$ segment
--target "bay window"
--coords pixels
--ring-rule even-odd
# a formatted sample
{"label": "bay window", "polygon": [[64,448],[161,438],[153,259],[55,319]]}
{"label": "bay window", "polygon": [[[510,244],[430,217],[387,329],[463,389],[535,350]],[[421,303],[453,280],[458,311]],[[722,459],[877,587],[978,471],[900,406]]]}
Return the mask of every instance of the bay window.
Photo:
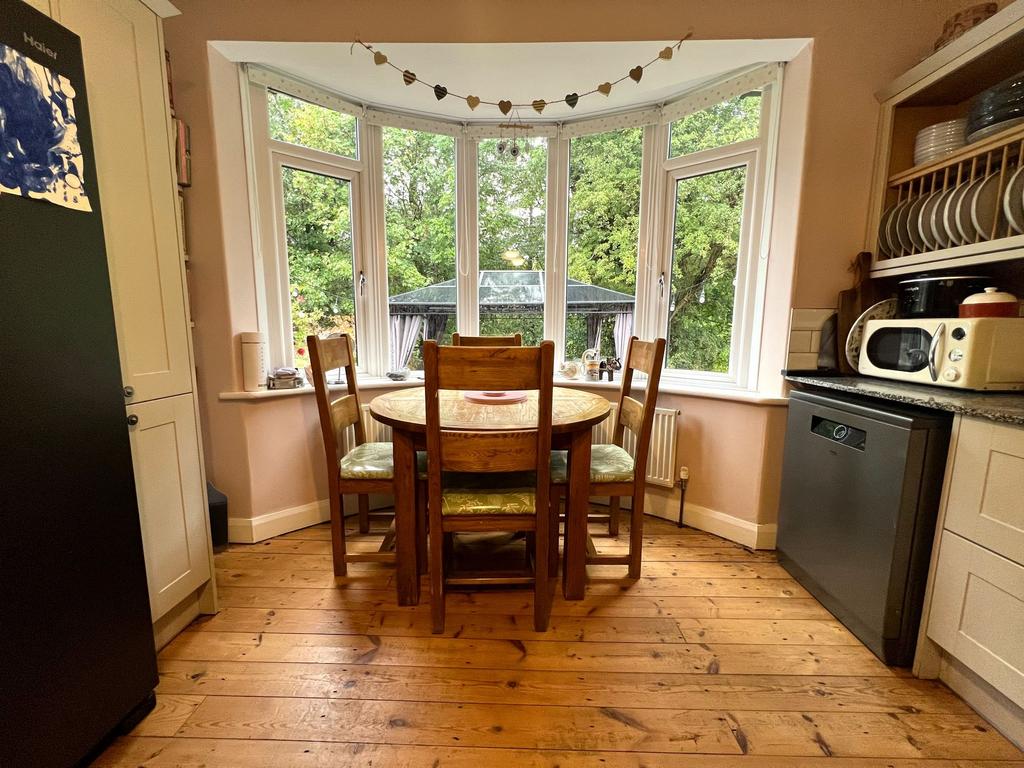
{"label": "bay window", "polygon": [[665,380],[700,386],[745,388],[754,378],[766,261],[763,229],[782,66],[765,65],[657,108],[557,125],[525,127],[510,135],[508,125],[464,125],[370,109],[277,74],[250,66],[248,111],[258,253],[260,322],[271,338],[272,365],[304,364],[305,335],[347,331],[355,336],[360,369],[370,374],[422,366],[420,348],[425,337],[448,343],[453,332],[489,335],[523,334],[526,345],[551,337],[569,360],[594,347],[603,356],[624,356],[629,335],[668,338]]}

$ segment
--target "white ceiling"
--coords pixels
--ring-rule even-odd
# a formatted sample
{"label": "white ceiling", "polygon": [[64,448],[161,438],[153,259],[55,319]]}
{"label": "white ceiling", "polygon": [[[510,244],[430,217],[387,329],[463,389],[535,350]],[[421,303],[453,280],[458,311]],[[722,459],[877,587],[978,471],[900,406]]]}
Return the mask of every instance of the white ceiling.
{"label": "white ceiling", "polygon": [[[633,67],[656,58],[658,51],[675,40],[632,42],[465,44],[423,43],[376,43],[397,67],[411,70],[424,81],[444,85],[453,93],[475,95],[487,102],[507,99],[515,103],[529,103],[535,99],[556,100],[571,92],[583,93],[606,81],[615,81]],[[220,52],[233,61],[257,63],[328,88],[359,103],[461,121],[499,121],[504,119],[496,107],[482,104],[472,112],[464,101],[450,95],[438,102],[431,87],[416,83],[406,87],[399,72],[389,66],[375,66],[371,52],[347,43],[304,43],[221,41],[214,43]],[[529,106],[520,110],[521,118],[535,122],[589,116],[662,102],[698,84],[755,63],[790,60],[808,43],[806,39],[686,41],[670,61],[659,60],[646,69],[639,84],[628,79],[614,87],[608,97],[598,94],[580,99],[574,111],[564,104],[547,105],[540,117]]]}

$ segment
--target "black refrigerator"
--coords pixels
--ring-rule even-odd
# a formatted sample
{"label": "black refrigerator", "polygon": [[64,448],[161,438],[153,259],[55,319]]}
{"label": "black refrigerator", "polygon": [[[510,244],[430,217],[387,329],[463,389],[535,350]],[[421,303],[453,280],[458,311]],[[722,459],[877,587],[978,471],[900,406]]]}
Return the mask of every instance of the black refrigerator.
{"label": "black refrigerator", "polygon": [[111,735],[139,720],[153,707],[157,672],[142,543],[116,337],[81,48],[79,37],[18,0],[0,0],[0,331],[2,450],[0,548],[0,767],[67,766],[87,762]]}

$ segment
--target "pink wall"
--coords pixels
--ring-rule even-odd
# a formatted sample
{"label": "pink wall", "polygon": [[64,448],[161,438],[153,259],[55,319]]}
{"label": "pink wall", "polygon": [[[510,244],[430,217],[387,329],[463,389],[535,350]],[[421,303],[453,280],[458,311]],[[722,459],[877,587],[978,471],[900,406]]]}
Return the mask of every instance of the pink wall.
{"label": "pink wall", "polygon": [[[830,306],[849,280],[846,264],[862,247],[878,106],[872,93],[928,53],[945,17],[964,4],[961,0],[734,0],[730,4],[673,0],[649,0],[631,5],[611,0],[565,0],[555,3],[532,0],[451,0],[443,5],[412,0],[361,0],[281,3],[274,0],[175,0],[183,15],[165,20],[166,42],[172,56],[176,107],[192,128],[193,187],[187,193],[198,372],[210,479],[230,495],[232,517],[251,517],[312,502],[325,495],[312,396],[242,403],[219,401],[218,393],[240,389],[236,334],[256,329],[251,240],[235,67],[206,47],[214,40],[349,41],[356,35],[375,41],[485,42],[490,41],[655,40],[692,28],[699,39],[814,38],[813,47],[790,67],[789,82],[802,83],[809,110],[784,119],[776,208],[779,227],[770,256],[796,265],[775,275],[768,285],[769,308],[777,317],[791,306]],[[699,398],[679,398],[684,415],[680,435],[681,460],[697,470],[687,499],[751,521],[774,520],[781,446],[782,408]],[[765,360],[775,360],[772,345],[785,345],[778,322],[766,340]],[[761,382],[766,391],[778,386],[777,374],[764,365]],[[220,136],[231,137],[215,144],[214,122]]]}

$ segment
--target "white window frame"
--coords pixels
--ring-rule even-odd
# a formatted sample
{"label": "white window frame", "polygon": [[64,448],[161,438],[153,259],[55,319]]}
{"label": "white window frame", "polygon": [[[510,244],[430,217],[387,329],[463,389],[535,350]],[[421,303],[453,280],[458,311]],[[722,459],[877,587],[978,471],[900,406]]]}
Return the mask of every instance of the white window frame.
{"label": "white window frame", "polygon": [[[291,319],[281,169],[286,166],[343,179],[351,183],[353,266],[359,372],[380,376],[388,369],[390,340],[381,124],[455,136],[457,329],[466,335],[479,333],[479,205],[478,160],[479,140],[501,134],[497,126],[459,125],[360,107],[322,89],[274,73],[241,67],[239,77],[248,99],[243,99],[242,112],[252,205],[253,258],[258,328],[268,334],[272,366],[289,365],[292,358]],[[564,358],[565,338],[570,138],[590,132],[598,133],[644,124],[634,324],[634,335],[650,338],[667,334],[669,292],[660,290],[659,277],[668,280],[671,268],[676,180],[741,165],[747,167],[729,373],[665,369],[664,381],[699,387],[749,389],[756,385],[768,257],[769,229],[783,67],[779,66],[762,92],[760,135],[754,139],[673,158],[669,157],[670,122],[717,102],[724,89],[765,82],[763,72],[750,71],[697,90],[666,106],[554,126],[538,126],[535,133],[548,139],[543,334],[555,342],[558,361]],[[270,89],[356,117],[358,158],[348,158],[271,139],[268,134],[267,83]]]}
{"label": "white window frame", "polygon": [[778,118],[776,86],[768,85],[762,88],[760,130],[756,138],[673,157],[666,157],[670,151],[670,125],[655,137],[661,146],[664,158],[661,163],[662,183],[654,195],[654,205],[662,208],[662,217],[657,227],[661,237],[660,247],[651,256],[647,271],[654,281],[646,290],[651,306],[645,316],[645,336],[668,336],[668,317],[671,300],[671,277],[677,184],[680,180],[739,167],[745,168],[745,185],[740,231],[728,373],[666,368],[662,376],[666,381],[689,385],[746,389],[756,380],[767,266],[767,241],[762,223],[770,220],[766,173],[770,163],[774,167],[774,147]]}

